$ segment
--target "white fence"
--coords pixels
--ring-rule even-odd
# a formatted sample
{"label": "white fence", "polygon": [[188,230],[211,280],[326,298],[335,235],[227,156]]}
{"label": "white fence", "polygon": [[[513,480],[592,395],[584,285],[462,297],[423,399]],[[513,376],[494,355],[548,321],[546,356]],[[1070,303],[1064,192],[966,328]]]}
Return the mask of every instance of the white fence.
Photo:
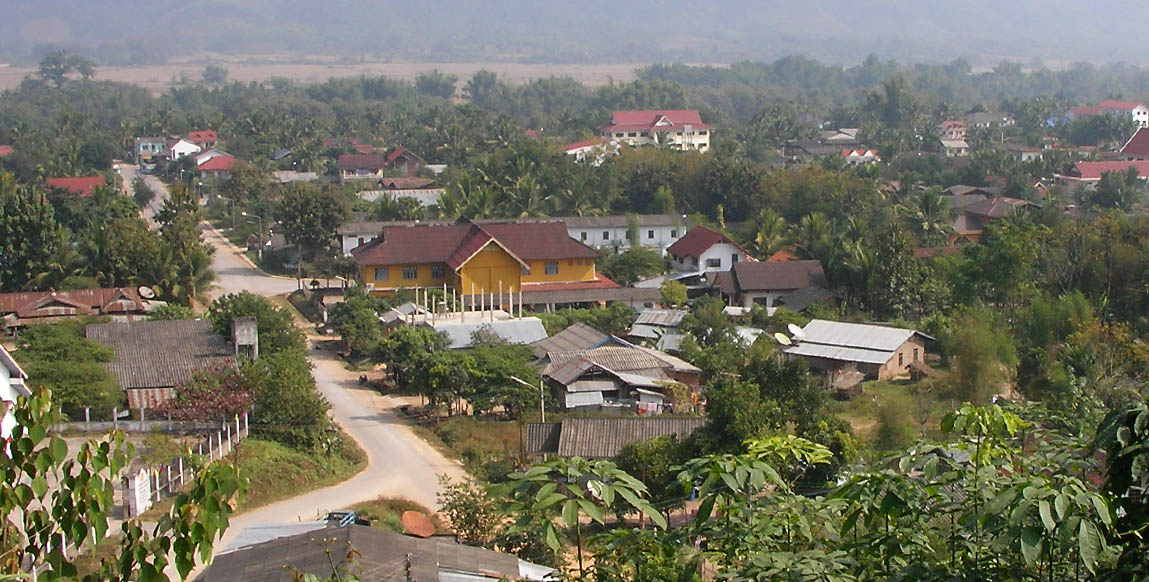
{"label": "white fence", "polygon": [[[177,456],[168,463],[141,468],[134,474],[123,478],[123,490],[124,517],[138,516],[164,497],[174,496],[190,480],[195,478],[195,469],[186,463],[183,456]],[[233,451],[235,446],[249,434],[248,416],[245,412],[242,416],[236,416],[234,422],[211,423],[211,429],[206,432],[205,438],[188,450],[208,459],[208,463],[222,458]]]}

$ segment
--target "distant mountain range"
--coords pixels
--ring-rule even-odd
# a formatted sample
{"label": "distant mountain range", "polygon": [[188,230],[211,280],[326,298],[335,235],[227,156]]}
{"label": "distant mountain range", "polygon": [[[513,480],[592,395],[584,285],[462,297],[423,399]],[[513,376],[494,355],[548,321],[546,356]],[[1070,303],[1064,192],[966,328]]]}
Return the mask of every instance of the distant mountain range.
{"label": "distant mountain range", "polygon": [[802,0],[712,0],[708,2],[677,0],[425,0],[401,2],[390,0],[49,0],[9,0],[0,4],[0,59],[34,61],[48,49],[69,48],[107,64],[157,63],[167,60],[216,55],[333,56],[378,61],[467,62],[500,61],[565,63],[638,62],[731,62],[739,60],[772,60],[785,55],[802,55],[833,63],[854,64],[870,53],[906,61],[945,61],[964,56],[976,65],[1014,59],[1023,63],[1116,62],[1149,62],[1149,44],[1141,41],[1149,19],[1149,3],[1143,1],[995,0],[922,1],[918,0]]}

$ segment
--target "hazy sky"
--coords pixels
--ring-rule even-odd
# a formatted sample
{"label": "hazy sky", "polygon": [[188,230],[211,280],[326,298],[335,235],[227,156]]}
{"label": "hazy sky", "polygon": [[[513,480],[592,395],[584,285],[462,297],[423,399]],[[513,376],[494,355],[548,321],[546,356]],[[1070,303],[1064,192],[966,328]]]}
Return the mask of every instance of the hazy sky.
{"label": "hazy sky", "polygon": [[416,2],[383,0],[4,0],[0,2],[0,59],[29,61],[50,48],[67,47],[105,62],[153,62],[214,53],[236,55],[332,55],[395,61],[650,62],[654,61],[727,62],[744,59],[765,60],[796,54],[844,64],[856,63],[869,53],[901,60],[944,61],[963,56],[978,64],[1006,59],[1057,64],[1086,60],[1096,62],[1149,62],[1149,45],[1141,41],[1149,21],[1149,1],[965,0],[946,2],[895,0],[860,2],[853,0],[712,0],[708,2],[677,0],[490,0],[420,0]]}

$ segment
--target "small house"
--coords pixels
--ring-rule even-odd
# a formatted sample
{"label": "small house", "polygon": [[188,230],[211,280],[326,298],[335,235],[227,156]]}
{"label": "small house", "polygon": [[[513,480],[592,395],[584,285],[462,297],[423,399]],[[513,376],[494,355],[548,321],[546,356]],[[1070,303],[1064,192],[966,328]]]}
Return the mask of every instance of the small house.
{"label": "small house", "polygon": [[925,360],[927,342],[934,342],[934,338],[914,330],[867,324],[846,323],[815,319],[810,322],[794,338],[794,344],[783,351],[791,357],[802,357],[812,368],[821,369],[836,374],[848,370],[855,370],[874,380],[909,376],[912,362]]}
{"label": "small house", "polygon": [[341,182],[382,178],[386,163],[383,154],[340,154],[337,163]]}
{"label": "small house", "polygon": [[667,252],[671,257],[675,269],[680,272],[704,272],[729,270],[734,264],[748,260],[754,260],[746,249],[724,234],[704,226],[696,226],[667,248]]}
{"label": "small house", "polygon": [[788,299],[797,292],[813,288],[821,291],[821,298],[828,297],[828,283],[820,262],[816,260],[795,260],[796,261],[748,262],[735,264],[730,271],[722,272],[715,275],[712,287],[721,293],[727,304],[747,308],[757,305],[763,306],[770,312],[780,304],[797,311],[808,306],[809,302],[796,309]]}

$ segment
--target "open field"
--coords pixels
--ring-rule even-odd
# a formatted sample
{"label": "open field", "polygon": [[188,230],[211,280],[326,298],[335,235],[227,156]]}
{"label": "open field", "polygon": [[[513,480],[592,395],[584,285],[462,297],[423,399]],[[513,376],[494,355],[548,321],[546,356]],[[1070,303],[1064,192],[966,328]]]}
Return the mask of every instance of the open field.
{"label": "open field", "polygon": [[[508,63],[332,63],[260,63],[227,62],[219,64],[229,70],[228,80],[245,82],[266,80],[273,77],[282,77],[305,83],[322,82],[334,77],[383,76],[405,80],[414,80],[420,73],[435,69],[459,76],[460,86],[476,71],[485,69],[512,83],[521,83],[540,77],[569,76],[589,86],[601,86],[613,81],[630,81],[634,79],[634,71],[645,64],[530,64]],[[155,93],[159,93],[178,85],[182,77],[193,82],[199,81],[204,67],[203,63],[175,63],[166,65],[125,67],[109,66],[98,66],[96,78],[138,84]],[[0,91],[16,87],[27,74],[34,71],[33,67],[0,66]]]}

